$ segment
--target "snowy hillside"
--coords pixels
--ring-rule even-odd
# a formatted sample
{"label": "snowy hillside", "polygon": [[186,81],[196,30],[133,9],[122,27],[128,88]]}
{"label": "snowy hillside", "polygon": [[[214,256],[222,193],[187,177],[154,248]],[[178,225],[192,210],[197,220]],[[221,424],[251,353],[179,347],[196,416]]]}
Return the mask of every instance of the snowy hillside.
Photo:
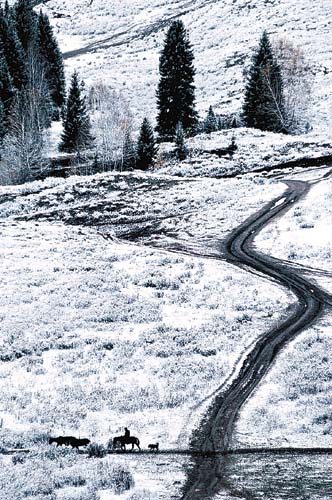
{"label": "snowy hillside", "polygon": [[222,0],[186,0],[180,1],[158,0],[116,0],[108,3],[103,0],[52,0],[41,6],[52,17],[69,72],[76,67],[88,82],[103,79],[122,91],[128,96],[135,115],[139,120],[144,115],[155,117],[155,91],[158,78],[158,61],[166,27],[171,19],[181,17],[189,31],[196,58],[197,107],[204,114],[210,104],[223,113],[240,109],[244,81],[243,72],[250,60],[251,51],[256,45],[262,30],[266,29],[272,37],[285,37],[303,49],[308,60],[312,66],[314,82],[314,101],[312,122],[317,132],[318,126],[328,131],[331,120],[330,90],[332,85],[332,48],[326,43],[331,32],[330,14],[332,5],[331,0],[293,2],[289,0]]}

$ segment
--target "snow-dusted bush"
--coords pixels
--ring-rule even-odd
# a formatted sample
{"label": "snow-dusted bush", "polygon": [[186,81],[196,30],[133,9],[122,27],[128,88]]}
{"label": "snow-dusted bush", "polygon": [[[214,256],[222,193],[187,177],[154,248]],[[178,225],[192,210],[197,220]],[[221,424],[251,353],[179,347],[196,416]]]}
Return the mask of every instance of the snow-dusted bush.
{"label": "snow-dusted bush", "polygon": [[142,489],[143,490],[138,490],[136,491],[128,497],[128,500],[154,500],[155,494],[154,494],[149,491],[145,489],[144,490]]}
{"label": "snow-dusted bush", "polygon": [[90,487],[85,488],[81,488],[77,491],[71,491],[70,493],[66,493],[61,496],[61,500],[99,500],[100,496],[97,491],[94,487],[88,486]]}
{"label": "snow-dusted bush", "polygon": [[134,486],[134,479],[132,474],[130,470],[123,464],[114,464],[108,461],[103,461],[98,463],[95,472],[95,476],[93,480],[93,486],[99,489],[110,489],[117,494],[121,494],[128,490]]}
{"label": "snow-dusted bush", "polygon": [[88,447],[88,456],[91,457],[101,458],[105,457],[107,453],[107,449],[101,444],[95,443],[90,443]]}

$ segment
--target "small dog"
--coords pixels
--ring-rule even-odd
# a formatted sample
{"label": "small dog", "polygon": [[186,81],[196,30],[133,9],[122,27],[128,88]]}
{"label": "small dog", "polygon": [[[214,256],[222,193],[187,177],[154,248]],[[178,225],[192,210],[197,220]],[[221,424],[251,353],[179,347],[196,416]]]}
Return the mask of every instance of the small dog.
{"label": "small dog", "polygon": [[157,444],[150,444],[149,443],[148,448],[152,451],[158,452],[159,450],[159,443],[155,443]]}

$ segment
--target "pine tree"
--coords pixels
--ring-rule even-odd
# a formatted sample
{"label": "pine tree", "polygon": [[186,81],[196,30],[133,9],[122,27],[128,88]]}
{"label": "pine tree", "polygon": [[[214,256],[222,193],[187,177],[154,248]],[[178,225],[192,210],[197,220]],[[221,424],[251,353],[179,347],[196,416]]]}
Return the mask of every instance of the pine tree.
{"label": "pine tree", "polygon": [[46,77],[48,81],[50,93],[53,102],[56,107],[61,108],[65,102],[65,78],[63,60],[57,41],[55,37],[47,15],[40,12],[38,20],[38,34],[37,38],[40,55],[46,71]]}
{"label": "pine tree", "polygon": [[15,20],[17,33],[20,40],[25,53],[36,43],[37,31],[37,17],[33,9],[32,0],[18,0],[15,6]]}
{"label": "pine tree", "polygon": [[13,98],[15,93],[12,80],[7,63],[0,45],[0,100],[3,106],[4,110],[5,116],[7,116],[12,103]]}
{"label": "pine tree", "polygon": [[19,90],[27,83],[27,74],[25,62],[25,55],[20,41],[18,37],[15,24],[12,18],[6,11],[0,11],[0,39],[4,55],[13,81],[13,85]]}
{"label": "pine tree", "polygon": [[7,119],[4,107],[1,101],[0,102],[0,146],[2,146],[3,140],[4,137],[7,131]]}
{"label": "pine tree", "polygon": [[183,128],[181,122],[179,122],[176,127],[175,142],[176,146],[175,151],[176,157],[181,161],[183,161],[187,156],[187,148],[185,144],[185,138]]}
{"label": "pine tree", "polygon": [[63,123],[64,129],[61,138],[61,142],[59,146],[59,151],[70,152],[76,152],[79,153],[83,149],[91,146],[93,139],[91,133],[91,126],[86,105],[86,99],[82,92],[79,82],[77,72],[75,71],[72,76],[67,102],[64,111],[64,116]]}
{"label": "pine tree", "polygon": [[264,30],[258,49],[253,56],[245,91],[243,110],[243,116],[246,126],[272,131],[285,132],[283,82],[280,68],[275,59],[267,33]]}
{"label": "pine tree", "polygon": [[145,170],[152,165],[155,157],[157,153],[157,149],[153,132],[153,130],[147,118],[144,118],[140,131],[140,133],[137,145],[137,159],[136,166],[140,169]]}
{"label": "pine tree", "polygon": [[8,1],[8,0],[5,1],[4,10],[4,14],[7,20],[10,17],[11,11]]}
{"label": "pine tree", "polygon": [[136,152],[134,144],[131,135],[131,131],[128,127],[125,133],[123,145],[123,155],[122,166],[123,170],[132,170],[136,165]]}
{"label": "pine tree", "polygon": [[210,106],[206,117],[204,121],[203,128],[204,132],[209,133],[214,132],[218,130],[218,122],[214,112],[212,106]]}
{"label": "pine tree", "polygon": [[167,33],[164,47],[160,57],[159,67],[160,75],[160,79],[157,91],[157,102],[158,108],[157,127],[161,140],[170,140],[174,137],[177,124],[181,122],[183,127],[186,132],[192,131],[197,123],[197,113],[195,109],[195,94],[194,79],[195,71],[193,63],[194,57],[187,33],[182,21],[177,20],[172,23]]}
{"label": "pine tree", "polygon": [[238,146],[237,146],[235,137],[236,136],[232,135],[231,142],[229,146],[228,145],[228,149],[231,155],[233,155],[234,152],[238,150]]}

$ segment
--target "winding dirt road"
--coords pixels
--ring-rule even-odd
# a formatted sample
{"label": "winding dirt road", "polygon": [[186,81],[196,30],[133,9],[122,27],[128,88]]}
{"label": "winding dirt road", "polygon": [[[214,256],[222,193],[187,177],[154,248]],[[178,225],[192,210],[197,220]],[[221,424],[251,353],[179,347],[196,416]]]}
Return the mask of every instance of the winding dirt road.
{"label": "winding dirt road", "polygon": [[253,241],[259,231],[273,219],[282,214],[309,191],[310,183],[293,180],[287,182],[288,188],[285,193],[266,205],[257,213],[249,218],[226,238],[223,251],[228,261],[242,268],[248,268],[272,278],[285,286],[297,296],[298,301],[291,315],[282,324],[265,334],[256,344],[245,360],[237,376],[229,386],[217,395],[199,432],[192,441],[193,450],[201,450],[203,455],[193,455],[193,467],[189,472],[182,499],[187,500],[201,500],[211,498],[227,485],[223,473],[225,458],[213,454],[214,452],[227,450],[230,444],[236,420],[243,405],[267,372],[279,351],[301,331],[319,317],[325,307],[332,306],[331,296],[295,271],[291,270],[280,261],[255,250]]}

